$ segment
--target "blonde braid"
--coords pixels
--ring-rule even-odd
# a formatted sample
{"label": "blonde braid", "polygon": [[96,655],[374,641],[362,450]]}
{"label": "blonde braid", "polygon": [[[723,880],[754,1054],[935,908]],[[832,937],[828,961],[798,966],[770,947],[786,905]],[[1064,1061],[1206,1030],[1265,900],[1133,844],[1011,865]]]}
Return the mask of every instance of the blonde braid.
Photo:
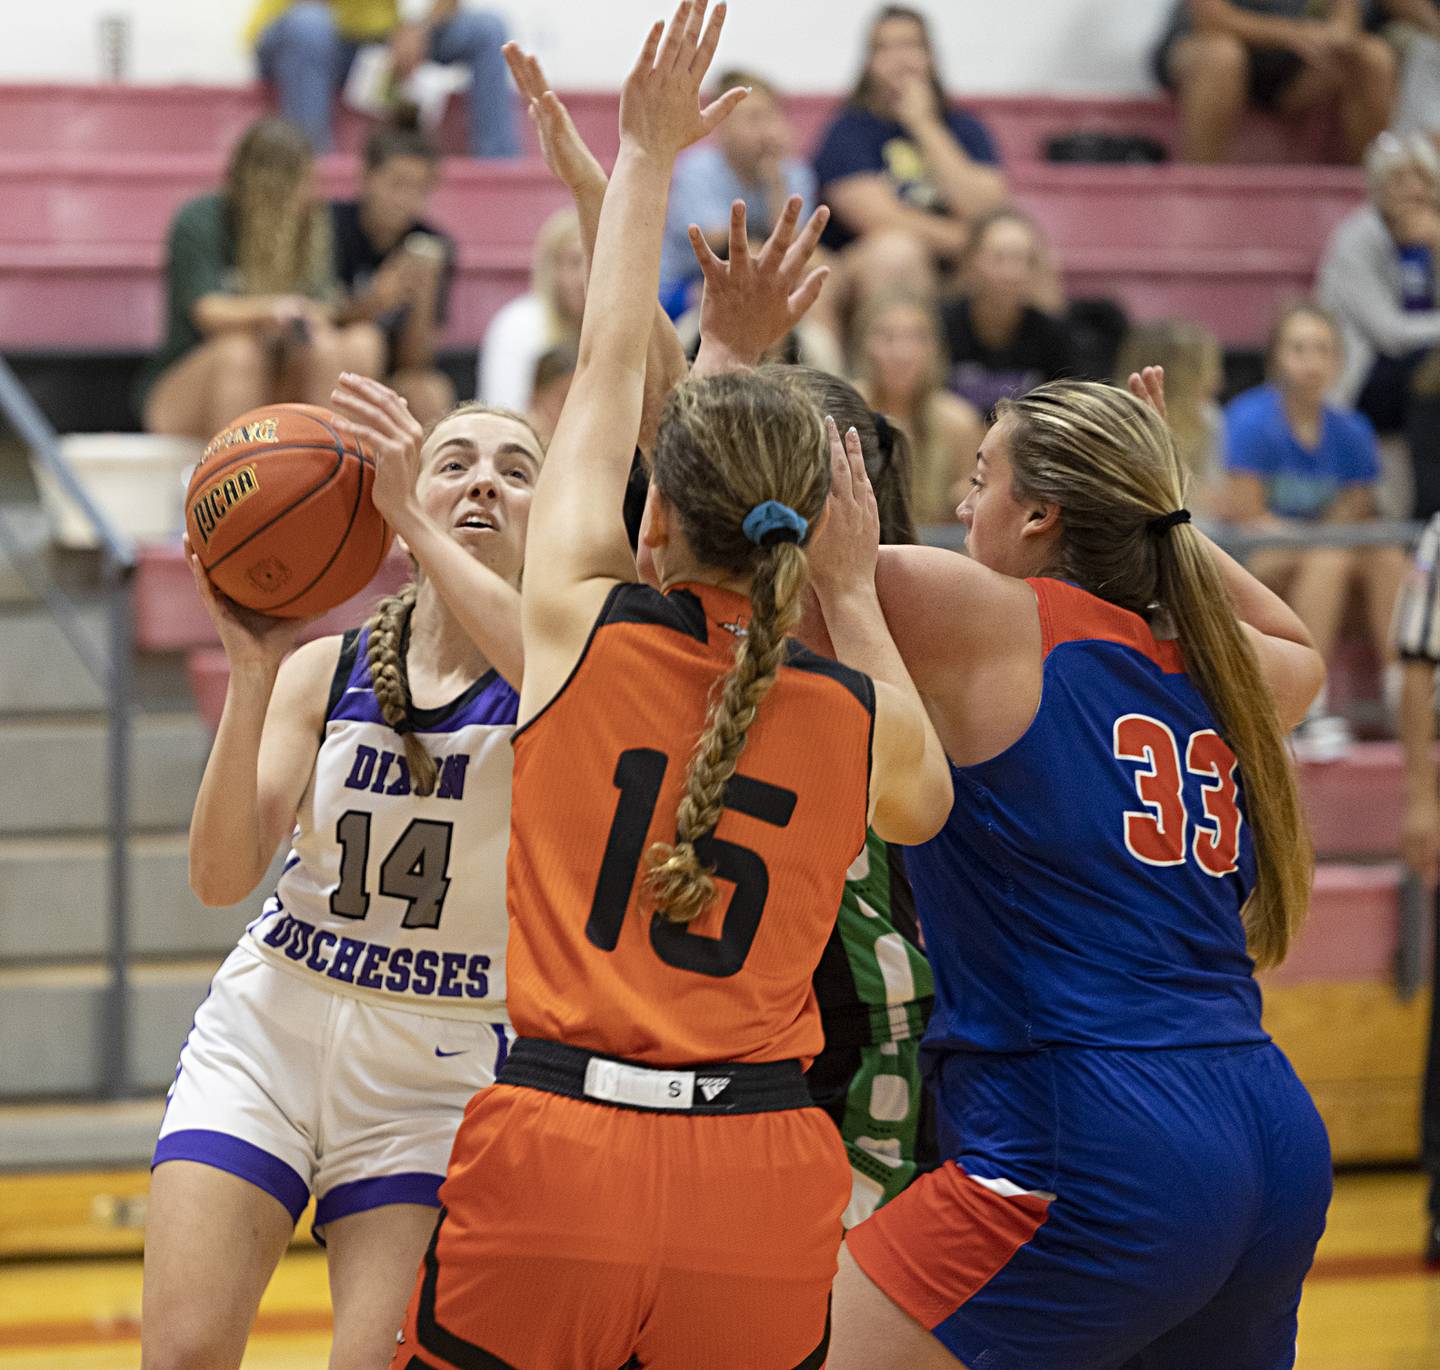
{"label": "blonde braid", "polygon": [[403,645],[411,614],[417,599],[417,587],[412,582],[396,594],[381,601],[367,625],[369,632],[367,658],[373,689],[385,722],[402,736],[413,793],[426,797],[434,790],[438,774],[435,762],[414,733],[409,730],[408,716],[410,697]]}
{"label": "blonde braid", "polygon": [[808,579],[807,554],[795,543],[777,543],[757,554],[750,595],[752,614],[745,637],[738,644],[734,664],[722,681],[689,767],[686,791],[677,811],[678,843],[654,843],[649,851],[646,885],[661,916],[673,923],[687,924],[712,905],[716,894],[712,868],[701,867],[694,843],[712,832],[720,819],[727,786],[735,771],[760,705],[775,682],[786,651],[786,637],[800,619],[802,591]]}

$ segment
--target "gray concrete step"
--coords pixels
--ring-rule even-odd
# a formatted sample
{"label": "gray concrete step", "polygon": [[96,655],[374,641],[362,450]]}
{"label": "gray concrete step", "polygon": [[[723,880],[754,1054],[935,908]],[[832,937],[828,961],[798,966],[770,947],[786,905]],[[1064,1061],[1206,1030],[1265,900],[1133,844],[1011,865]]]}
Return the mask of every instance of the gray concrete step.
{"label": "gray concrete step", "polygon": [[[0,774],[7,778],[0,790],[0,835],[101,831],[106,825],[107,786],[106,723],[102,717],[84,716],[72,718],[0,721]],[[161,714],[136,718],[132,778],[132,829],[171,830],[186,828],[211,740],[197,717],[189,714]]]}
{"label": "gray concrete step", "polygon": [[[0,839],[0,966],[8,962],[103,959],[109,946],[108,841],[103,837],[84,835]],[[259,913],[264,898],[273,890],[286,854],[285,843],[253,895],[228,909],[205,908],[192,894],[188,886],[187,837],[182,833],[134,836],[130,844],[130,945],[133,956],[146,957],[223,955],[235,943],[246,924]]]}
{"label": "gray concrete step", "polygon": [[[108,1083],[103,1077],[104,1006],[108,980],[105,968],[98,963],[78,966],[0,969],[0,1098],[17,1099],[104,1094]],[[172,963],[134,964],[131,973],[131,1007],[128,1026],[131,1088],[162,1092],[172,1082],[181,1046],[221,958]]]}
{"label": "gray concrete step", "polygon": [[[40,606],[19,611],[11,610],[0,616],[0,628],[6,647],[0,655],[0,715],[104,710],[107,694],[50,614]],[[107,619],[102,611],[93,605],[80,610],[77,627],[96,650],[104,651]]]}
{"label": "gray concrete step", "polygon": [[0,1107],[0,1171],[49,1170],[75,1167],[98,1168],[122,1168],[148,1164],[164,1109],[164,1095],[156,1094],[145,1098],[115,1102],[13,1104]]}

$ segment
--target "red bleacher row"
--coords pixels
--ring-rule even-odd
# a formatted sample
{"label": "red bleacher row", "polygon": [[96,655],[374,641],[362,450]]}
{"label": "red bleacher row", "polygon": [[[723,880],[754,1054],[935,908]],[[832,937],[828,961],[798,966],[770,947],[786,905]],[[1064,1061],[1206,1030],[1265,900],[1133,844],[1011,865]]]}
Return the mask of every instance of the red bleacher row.
{"label": "red bleacher row", "polygon": [[[142,351],[156,344],[162,319],[164,238],[169,219],[182,200],[217,186],[226,150],[240,130],[266,106],[261,88],[0,87],[0,345],[0,349],[93,348]],[[1144,133],[1170,143],[1175,118],[1169,102],[1007,98],[969,102],[997,135],[1017,201],[1033,213],[1055,244],[1072,297],[1117,297],[1138,320],[1174,315],[1203,321],[1227,344],[1253,347],[1264,337],[1279,299],[1307,291],[1327,235],[1363,197],[1363,180],[1354,169],[1312,165],[1094,167],[1046,165],[1041,159],[1047,137],[1080,128]],[[475,344],[498,305],[526,287],[533,234],[544,217],[567,200],[536,159],[489,164],[450,159],[433,213],[459,241],[459,266],[448,333],[452,345]],[[1259,115],[1247,124],[1241,152],[1253,160],[1300,161],[1320,154],[1328,134],[1322,124],[1291,130]],[[567,98],[586,137],[608,159],[616,145],[616,96],[582,92]],[[354,187],[360,122],[342,117],[340,144],[352,149],[322,163],[320,181],[326,195],[345,196]],[[791,103],[798,135],[808,147],[835,106],[831,98],[803,97]]]}

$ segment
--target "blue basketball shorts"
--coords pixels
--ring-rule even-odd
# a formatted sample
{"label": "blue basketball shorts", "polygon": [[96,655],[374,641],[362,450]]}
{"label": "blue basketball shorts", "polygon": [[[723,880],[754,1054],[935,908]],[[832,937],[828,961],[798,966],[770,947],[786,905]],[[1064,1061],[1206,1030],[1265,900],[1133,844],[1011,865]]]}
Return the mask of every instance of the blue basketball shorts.
{"label": "blue basketball shorts", "polygon": [[1332,1186],[1328,1139],[1308,1094],[1279,1049],[1268,1043],[1212,1048],[1143,1051],[1064,1048],[1014,1055],[952,1054],[932,1066],[945,1162],[848,1234],[857,1263],[896,1304],[927,1327],[970,1370],[1216,1370],[1288,1370],[1293,1365],[1299,1292],[1323,1229]]}

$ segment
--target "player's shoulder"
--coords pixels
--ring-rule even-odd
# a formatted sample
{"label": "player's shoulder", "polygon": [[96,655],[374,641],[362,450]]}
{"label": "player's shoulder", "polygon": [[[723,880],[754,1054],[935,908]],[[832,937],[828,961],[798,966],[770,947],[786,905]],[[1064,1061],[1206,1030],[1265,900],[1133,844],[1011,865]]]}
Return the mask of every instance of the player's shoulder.
{"label": "player's shoulder", "polygon": [[797,641],[788,641],[784,665],[787,670],[798,672],[809,678],[828,681],[849,694],[870,713],[874,713],[876,705],[876,686],[871,677],[840,662],[813,651]]}

